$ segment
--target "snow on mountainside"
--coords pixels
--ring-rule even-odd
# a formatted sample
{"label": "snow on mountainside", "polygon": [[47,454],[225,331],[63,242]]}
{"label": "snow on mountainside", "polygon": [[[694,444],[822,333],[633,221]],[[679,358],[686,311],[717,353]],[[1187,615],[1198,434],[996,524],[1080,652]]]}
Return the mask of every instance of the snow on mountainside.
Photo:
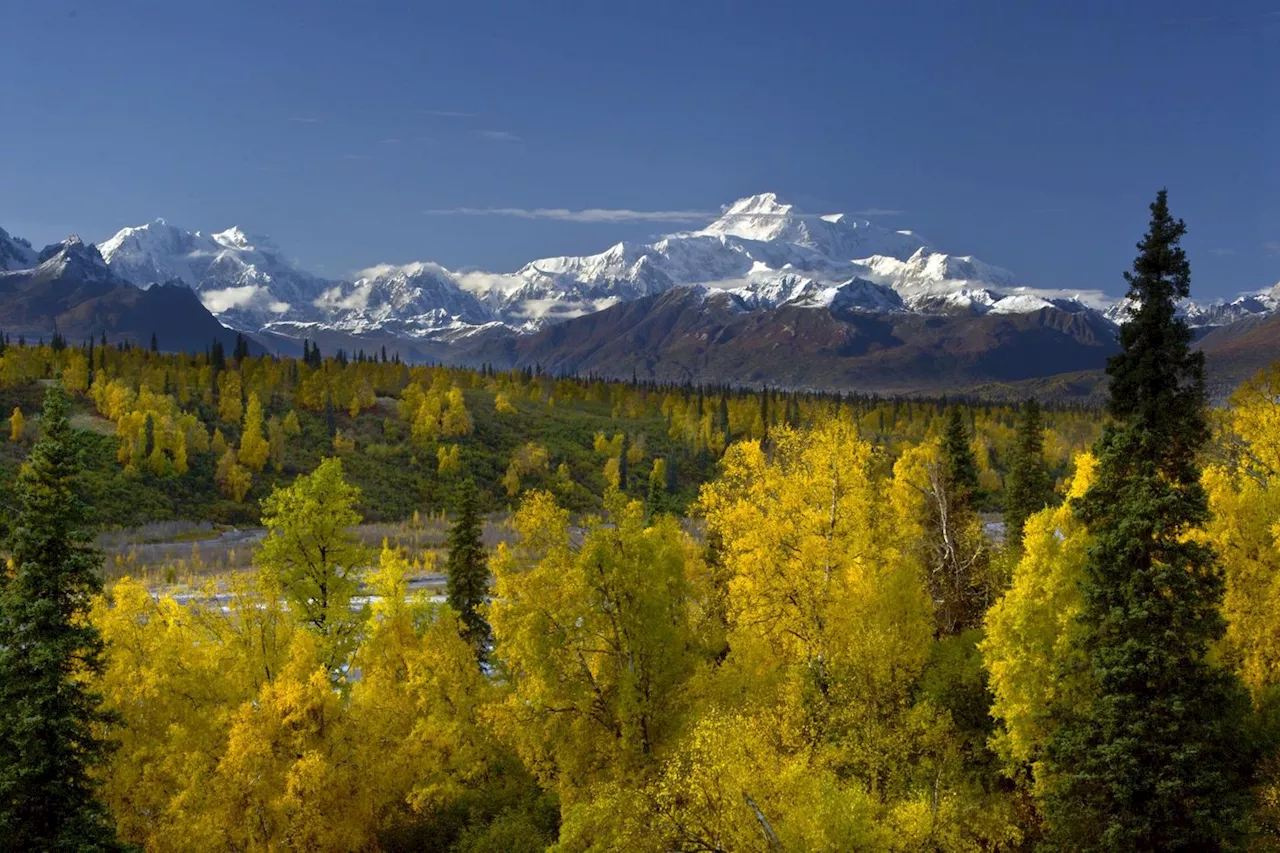
{"label": "snow on mountainside", "polygon": [[267,238],[249,235],[237,227],[213,234],[185,231],[159,219],[141,226],[125,228],[101,245],[102,254],[113,270],[139,287],[178,279],[196,290],[207,307],[226,322],[239,328],[257,328],[279,318],[309,319],[313,311],[312,304],[329,285],[326,281],[296,268],[280,254],[279,249]]}
{"label": "snow on mountainside", "polygon": [[10,235],[4,229],[0,228],[0,271],[10,271],[27,269],[36,266],[36,253],[28,241]]}
{"label": "snow on mountainside", "polygon": [[432,263],[413,263],[400,266],[382,264],[362,271],[353,283],[337,282],[314,302],[315,307],[326,313],[326,326],[344,331],[359,332],[376,329],[414,336],[451,327],[484,325],[496,319],[489,307],[473,294],[461,289],[447,269]]}
{"label": "snow on mountainside", "polygon": [[[456,272],[430,262],[369,267],[347,280],[327,280],[298,268],[269,240],[234,228],[214,233],[184,231],[160,220],[124,229],[100,246],[110,270],[140,287],[179,279],[197,292],[206,306],[225,323],[241,330],[319,328],[356,334],[378,332],[412,338],[445,340],[499,323],[521,333],[683,286],[696,286],[708,297],[722,291],[742,312],[788,306],[861,313],[984,314],[1030,314],[1053,306],[1071,313],[1099,311],[1115,322],[1123,319],[1126,306],[1096,291],[1064,292],[1029,288],[1009,271],[972,257],[941,252],[916,233],[885,228],[845,214],[809,214],[769,192],[734,201],[705,228],[670,234],[648,243],[621,242],[595,255],[539,258],[510,273]],[[1184,314],[1193,325],[1217,325],[1280,307],[1280,291],[1274,289],[1227,302],[1185,305]],[[0,231],[0,271],[34,263],[29,246]]]}

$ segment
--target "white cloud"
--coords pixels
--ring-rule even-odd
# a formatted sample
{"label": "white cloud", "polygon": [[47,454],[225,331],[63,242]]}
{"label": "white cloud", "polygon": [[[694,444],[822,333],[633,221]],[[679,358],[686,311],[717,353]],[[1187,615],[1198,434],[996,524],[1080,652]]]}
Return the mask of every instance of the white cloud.
{"label": "white cloud", "polygon": [[320,119],[312,117],[290,117],[287,121],[295,123],[312,124],[319,123]]}
{"label": "white cloud", "polygon": [[392,145],[399,144],[403,141],[398,138],[388,138],[381,140],[381,143],[387,145]]}
{"label": "white cloud", "polygon": [[445,209],[429,209],[424,212],[429,215],[503,216],[526,219],[541,219],[572,222],[595,223],[667,222],[692,223],[704,222],[715,218],[718,214],[712,211],[680,210],[647,211],[627,209],[605,209],[595,208],[576,210],[544,208],[529,209],[521,208],[483,208],[460,207]]}
{"label": "white cloud", "polygon": [[1236,250],[1232,248],[1212,248],[1207,250],[1211,254],[1221,256],[1232,255],[1236,254]]}
{"label": "white cloud", "polygon": [[1262,244],[1262,247],[1266,250],[1272,252],[1280,252],[1280,241],[1267,241]]}
{"label": "white cloud", "polygon": [[455,279],[461,288],[474,294],[483,297],[492,294],[502,294],[511,292],[524,284],[524,279],[514,274],[493,273],[481,271],[469,271],[456,274]]}
{"label": "white cloud", "polygon": [[476,113],[470,112],[449,110],[427,109],[421,109],[416,111],[425,115],[429,115],[439,117],[468,118],[478,117]]}
{"label": "white cloud", "polygon": [[252,285],[238,287],[203,291],[199,294],[202,302],[211,313],[218,314],[235,308],[264,307],[273,313],[282,314],[291,309],[288,303],[272,299],[268,290],[264,287]]}
{"label": "white cloud", "polygon": [[413,262],[401,265],[383,263],[355,271],[356,278],[363,279],[400,275],[412,276],[430,272],[439,275],[447,277],[451,275],[449,271],[440,265],[432,262]]}
{"label": "white cloud", "polygon": [[491,141],[508,142],[518,142],[523,141],[521,137],[513,132],[502,130],[482,130],[477,133],[482,137]]}

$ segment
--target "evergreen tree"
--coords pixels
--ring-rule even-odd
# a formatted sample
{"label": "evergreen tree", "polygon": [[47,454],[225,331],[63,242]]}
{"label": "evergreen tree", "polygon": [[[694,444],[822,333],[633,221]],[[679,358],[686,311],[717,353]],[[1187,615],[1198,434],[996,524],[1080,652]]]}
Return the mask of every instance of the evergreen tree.
{"label": "evergreen tree", "polygon": [[652,516],[662,512],[665,504],[665,495],[668,478],[666,459],[658,458],[654,460],[648,482],[648,491],[645,504],[647,517],[652,518]]}
{"label": "evergreen tree", "polygon": [[18,512],[10,542],[13,568],[0,587],[0,759],[0,835],[7,850],[115,850],[114,831],[98,798],[89,771],[105,759],[108,748],[100,730],[110,719],[100,710],[100,698],[87,688],[82,675],[101,671],[99,634],[86,618],[92,596],[101,591],[101,555],[91,548],[87,511],[78,482],[80,466],[61,387],[54,385],[45,395],[40,437],[17,479]]}
{"label": "evergreen tree", "polygon": [[448,535],[447,578],[447,600],[451,607],[459,613],[463,626],[463,636],[474,649],[478,661],[483,663],[487,656],[491,633],[489,626],[479,609],[485,602],[489,589],[488,557],[483,544],[482,531],[483,520],[479,511],[478,495],[474,482],[468,478],[460,486],[457,515]]}
{"label": "evergreen tree", "polygon": [[943,439],[943,447],[946,481],[958,497],[964,494],[969,502],[978,493],[978,474],[977,463],[970,444],[970,433],[966,426],[960,406],[951,407],[949,418],[945,428]]}
{"label": "evergreen tree", "polygon": [[1015,439],[1006,489],[1004,522],[1006,544],[1017,551],[1021,550],[1024,526],[1028,517],[1046,507],[1052,497],[1052,483],[1043,461],[1043,425],[1039,403],[1033,398],[1025,402],[1018,414]]}
{"label": "evergreen tree", "polygon": [[1180,242],[1186,225],[1170,216],[1163,189],[1151,207],[1151,223],[1127,281],[1135,312],[1119,331],[1122,351],[1109,362],[1111,423],[1095,446],[1098,464],[1093,485],[1075,507],[1093,537],[1081,586],[1083,603],[1080,626],[1089,694],[1086,708],[1059,712],[1059,724],[1047,748],[1045,809],[1052,848],[1067,850],[1210,851],[1233,847],[1242,830],[1252,759],[1241,734],[1248,701],[1235,676],[1208,659],[1209,648],[1225,631],[1220,609],[1224,582],[1211,547],[1186,535],[1203,525],[1209,516],[1197,459],[1208,438],[1202,354],[1191,350],[1192,331],[1176,314],[1177,302],[1189,296],[1190,268]]}
{"label": "evergreen tree", "polygon": [[153,353],[159,353],[158,342],[157,334],[153,331],[151,335],[150,344],[150,351]]}
{"label": "evergreen tree", "polygon": [[147,411],[144,422],[142,457],[145,458],[150,455],[155,446],[155,433],[154,420],[151,413]]}
{"label": "evergreen tree", "polygon": [[769,430],[769,390],[767,384],[762,390],[760,396],[760,413],[763,426],[762,437],[762,441],[767,442]]}

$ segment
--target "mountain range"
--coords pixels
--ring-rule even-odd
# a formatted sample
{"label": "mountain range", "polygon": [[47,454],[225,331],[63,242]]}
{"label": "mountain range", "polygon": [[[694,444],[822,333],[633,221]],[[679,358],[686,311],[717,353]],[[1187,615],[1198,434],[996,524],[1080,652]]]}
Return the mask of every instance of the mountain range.
{"label": "mountain range", "polygon": [[28,243],[0,230],[0,326],[12,337],[51,338],[56,332],[73,341],[106,335],[113,341],[148,345],[153,335],[170,350],[200,350],[217,340],[230,348],[237,334],[220,323],[185,284],[175,281],[141,290],[111,269],[95,246],[83,243],[75,234],[36,253]]}
{"label": "mountain range", "polygon": [[[1013,273],[970,256],[947,254],[914,232],[888,229],[846,214],[809,214],[767,192],[735,201],[704,229],[670,234],[649,243],[621,242],[593,256],[539,258],[510,273],[451,270],[432,262],[374,265],[346,279],[326,279],[299,268],[270,239],[235,228],[210,233],[183,230],[160,219],[120,231],[98,247],[36,250],[0,230],[0,287],[38,277],[58,252],[76,254],[86,281],[125,283],[144,293],[182,282],[217,321],[286,353],[306,338],[352,349],[390,344],[410,358],[592,372],[608,375],[888,391],[939,390],[987,382],[1010,382],[1099,367],[1115,347],[1115,328],[1128,311],[1125,303],[1092,288],[1068,292],[1033,288]],[[1279,285],[1226,302],[1184,304],[1183,315],[1212,343],[1242,337],[1214,331],[1241,323],[1256,326],[1280,308]],[[23,315],[28,323],[53,314]]]}

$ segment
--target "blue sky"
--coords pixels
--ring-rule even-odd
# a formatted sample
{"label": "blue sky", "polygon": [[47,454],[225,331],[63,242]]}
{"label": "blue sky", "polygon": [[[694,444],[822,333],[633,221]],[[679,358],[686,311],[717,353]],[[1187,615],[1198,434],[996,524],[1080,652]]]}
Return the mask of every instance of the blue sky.
{"label": "blue sky", "polygon": [[[433,259],[448,266],[508,270],[538,256],[598,252],[614,242],[690,227],[653,213],[714,210],[740,196],[771,189],[810,212],[885,210],[878,223],[919,231],[945,251],[973,254],[1041,287],[1099,288],[1118,294],[1155,190],[1167,184],[1174,212],[1187,220],[1196,294],[1221,297],[1280,281],[1280,2],[893,2],[576,3],[174,2],[170,0],[0,0],[5,45],[0,55],[0,226],[42,244],[74,231],[93,241],[157,216],[191,229],[219,230],[234,224],[268,235],[305,266],[332,277],[375,263]],[[432,212],[456,210],[609,209],[613,223],[549,217]]]}

